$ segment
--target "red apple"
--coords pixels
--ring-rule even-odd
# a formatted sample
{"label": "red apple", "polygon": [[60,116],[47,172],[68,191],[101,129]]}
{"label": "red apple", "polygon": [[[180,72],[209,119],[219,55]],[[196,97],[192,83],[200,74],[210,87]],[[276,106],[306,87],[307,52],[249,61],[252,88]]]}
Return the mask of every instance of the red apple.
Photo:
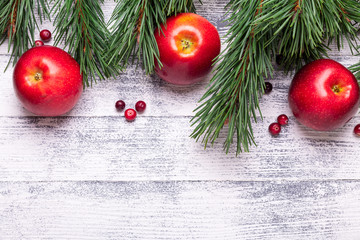
{"label": "red apple", "polygon": [[220,53],[221,45],[219,34],[214,26],[206,19],[194,13],[183,13],[168,18],[166,22],[166,26],[162,25],[162,32],[156,29],[155,36],[158,46],[160,54],[160,60],[163,65],[161,69],[157,64],[155,69],[156,73],[164,80],[171,83],[181,85],[186,85],[195,83],[201,80],[212,68],[213,59]]}
{"label": "red apple", "polygon": [[346,67],[335,61],[328,59],[321,59],[312,62],[306,65],[295,74],[289,89],[288,99],[291,110],[298,121],[306,126],[316,130],[323,131],[332,130],[341,127],[357,113],[360,102],[359,85],[355,77]]}
{"label": "red apple", "polygon": [[56,116],[61,115],[71,110],[75,105],[79,99],[83,91],[82,78],[79,65],[68,53],[56,47],[50,46],[35,47],[25,52],[20,58],[16,64],[13,75],[13,81],[15,92],[25,109],[37,115],[44,116]]}

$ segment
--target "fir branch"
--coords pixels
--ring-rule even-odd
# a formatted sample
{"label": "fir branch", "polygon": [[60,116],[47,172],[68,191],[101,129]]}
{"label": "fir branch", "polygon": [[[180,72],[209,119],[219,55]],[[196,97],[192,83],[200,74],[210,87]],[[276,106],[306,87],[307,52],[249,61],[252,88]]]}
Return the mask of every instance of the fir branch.
{"label": "fir branch", "polygon": [[[329,45],[335,41],[339,51],[344,45],[344,37],[351,50],[355,49],[357,37],[356,35],[357,29],[355,23],[359,21],[359,14],[354,13],[354,9],[359,10],[359,4],[357,0],[343,1],[338,0],[328,1],[323,0],[313,1],[296,0],[292,5],[294,6],[293,11],[286,11],[280,10],[280,13],[284,14],[285,18],[283,16],[284,21],[281,25],[277,25],[278,19],[271,19],[268,24],[279,28],[275,33],[274,37],[279,39],[278,53],[284,56],[282,64],[286,70],[290,70],[295,66],[297,70],[305,63],[321,58],[328,57],[327,52],[330,50]],[[290,7],[292,1],[287,1],[287,3]],[[271,0],[267,2],[275,2]]]}
{"label": "fir branch", "polygon": [[[345,21],[352,25],[350,27],[359,26],[357,25],[360,21],[360,16],[359,11],[360,13],[360,7],[358,2],[354,0],[355,1],[350,1],[346,2],[345,7],[344,5],[340,5],[343,10],[343,14],[344,14],[343,18],[347,20],[349,19],[349,21]],[[360,84],[360,62],[357,63],[349,67],[349,70],[353,72],[355,76],[358,80],[359,86]],[[359,50],[360,46],[355,47]],[[343,27],[346,29],[348,28]],[[359,30],[358,28],[357,31]]]}
{"label": "fir branch", "polygon": [[324,42],[324,36],[323,23],[318,19],[321,19],[321,11],[322,5],[321,1],[308,1],[298,0],[295,4],[293,11],[287,13],[287,19],[286,24],[282,30],[278,53],[284,56],[283,65],[285,69],[289,69],[294,66],[298,69],[305,63],[309,62],[315,59],[323,58],[326,54],[328,49]]}
{"label": "fir branch", "polygon": [[196,110],[194,118],[190,121],[196,126],[191,136],[198,141],[201,137],[206,149],[207,144],[214,144],[225,124],[228,121],[227,136],[223,146],[227,154],[236,134],[237,145],[237,154],[243,151],[249,151],[249,147],[255,143],[252,127],[252,119],[257,122],[257,116],[262,116],[259,107],[259,100],[264,90],[264,80],[273,74],[272,63],[277,52],[283,55],[283,65],[287,70],[291,70],[293,66],[300,67],[305,63],[326,56],[329,45],[332,41],[336,41],[339,48],[343,45],[342,39],[344,35],[350,46],[357,40],[356,35],[360,4],[357,0],[344,1],[336,0],[332,1],[318,0],[258,0],[254,1],[240,0],[231,0],[228,5],[229,10],[228,21],[231,25],[226,36],[226,48],[217,59],[218,64],[205,94],[200,100],[201,104]]}
{"label": "fir branch", "polygon": [[[355,76],[358,81],[360,87],[360,62],[359,62],[355,64],[354,64],[348,68]],[[360,49],[360,46],[359,47]]]}
{"label": "fir branch", "polygon": [[[360,4],[358,0],[353,0],[343,1],[337,0],[336,2],[337,10],[339,14],[340,21],[339,26],[339,31],[334,34],[336,36],[329,36],[329,39],[336,38],[337,45],[339,51],[344,45],[343,40],[345,37],[347,44],[350,46],[352,53],[354,49],[357,52],[357,33],[359,29],[358,23],[360,22],[360,13],[359,15],[360,8]],[[328,23],[327,19],[324,19],[324,22]]]}
{"label": "fir branch", "polygon": [[[196,7],[195,9],[194,1],[190,0],[168,0],[166,8],[167,10],[166,14],[168,15],[166,16],[176,15],[177,13],[186,12],[196,12]],[[202,4],[201,0],[199,0],[200,4]]]}
{"label": "fir branch", "polygon": [[109,50],[107,57],[108,61],[117,66],[122,70],[126,68],[130,61],[134,63],[135,59],[142,60],[146,73],[147,74],[152,74],[157,63],[161,66],[159,58],[159,52],[154,34],[155,29],[160,28],[161,24],[165,23],[168,16],[181,12],[194,12],[195,10],[193,0],[117,0],[117,5],[110,19],[109,24],[111,27],[112,32]]}
{"label": "fir branch", "polygon": [[8,40],[8,52],[12,51],[11,54],[8,65],[7,64],[6,69],[10,64],[12,60],[14,65],[20,56],[27,50],[34,45],[34,33],[36,29],[39,29],[36,17],[35,10],[36,8],[41,21],[47,17],[49,18],[48,5],[47,0],[30,0],[26,1],[16,0],[2,0],[0,3],[0,44],[4,43],[7,38]]}
{"label": "fir branch", "polygon": [[256,111],[259,110],[259,95],[264,84],[264,78],[272,73],[271,57],[273,46],[268,43],[274,33],[268,30],[260,31],[257,30],[258,26],[254,24],[255,20],[264,14],[270,9],[263,9],[263,0],[249,1],[236,1],[234,0],[229,3],[231,14],[227,21],[232,25],[228,33],[226,42],[227,46],[218,59],[217,58],[218,65],[215,69],[215,73],[211,81],[211,85],[200,101],[205,101],[195,110],[197,112],[192,120],[194,125],[197,124],[191,136],[198,140],[202,135],[205,148],[209,143],[213,144],[218,137],[221,130],[228,118],[228,134],[224,144],[225,151],[228,152],[233,141],[234,133],[237,137],[237,154],[244,150],[249,152],[249,146],[255,143],[252,128],[252,118],[256,120]]}
{"label": "fir branch", "polygon": [[106,26],[103,13],[101,7],[103,0],[55,0],[52,10],[56,15],[54,22],[56,30],[55,35],[55,45],[62,43],[64,43],[64,47],[75,59],[79,64],[83,78],[84,86],[88,86],[92,85],[93,81],[96,82],[97,77],[102,80],[111,76],[115,76],[118,72],[116,68],[106,62],[104,56],[108,49],[107,39],[109,38],[109,32]]}

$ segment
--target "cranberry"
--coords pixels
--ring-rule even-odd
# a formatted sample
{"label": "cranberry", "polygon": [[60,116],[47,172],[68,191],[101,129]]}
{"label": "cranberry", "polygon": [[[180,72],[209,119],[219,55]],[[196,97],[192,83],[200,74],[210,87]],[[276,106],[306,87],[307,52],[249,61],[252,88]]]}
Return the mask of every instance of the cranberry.
{"label": "cranberry", "polygon": [[273,87],[271,83],[269,82],[265,82],[264,92],[267,94],[271,92]]}
{"label": "cranberry", "polygon": [[357,124],[354,128],[354,134],[357,134],[355,135],[360,136],[360,124]]}
{"label": "cranberry", "polygon": [[135,110],[130,108],[131,109],[128,109],[126,110],[124,115],[125,115],[126,120],[131,121],[133,121],[136,117],[137,114]]}
{"label": "cranberry", "polygon": [[269,126],[269,132],[273,135],[278,135],[280,133],[281,129],[281,125],[278,123],[271,123]]}
{"label": "cranberry", "polygon": [[39,46],[43,46],[44,44],[44,42],[40,40],[36,40],[35,42],[35,46],[38,47]]}
{"label": "cranberry", "polygon": [[135,105],[135,107],[136,111],[141,112],[143,112],[146,108],[146,103],[143,101],[138,101]]}
{"label": "cranberry", "polygon": [[50,41],[51,37],[51,32],[49,30],[45,29],[46,30],[42,30],[40,33],[40,38],[45,42],[46,42]]}
{"label": "cranberry", "polygon": [[286,125],[288,124],[288,120],[289,120],[287,116],[288,115],[282,114],[278,116],[277,121],[280,125]]}
{"label": "cranberry", "polygon": [[118,100],[115,104],[115,108],[120,111],[124,109],[125,109],[126,104],[125,103],[123,100]]}

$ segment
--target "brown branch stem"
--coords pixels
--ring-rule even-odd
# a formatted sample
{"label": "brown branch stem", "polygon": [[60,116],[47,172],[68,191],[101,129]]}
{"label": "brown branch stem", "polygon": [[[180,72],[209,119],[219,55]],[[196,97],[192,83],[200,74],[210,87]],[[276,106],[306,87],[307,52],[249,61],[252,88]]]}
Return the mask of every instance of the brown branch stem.
{"label": "brown branch stem", "polygon": [[296,3],[295,7],[294,8],[294,12],[297,12],[299,9],[301,12],[301,6],[300,6],[302,2],[302,0],[297,0]]}
{"label": "brown branch stem", "polygon": [[[250,48],[251,47],[250,42],[254,40],[254,33],[256,25],[255,24],[252,28],[251,33],[247,40],[246,44],[246,48],[244,52],[248,52]],[[242,72],[243,71],[244,70],[245,72],[245,76],[247,72],[246,68],[245,70],[244,69],[249,63],[250,59],[250,56],[248,55],[247,54],[245,64],[242,66],[237,74],[236,79],[236,81],[238,81]],[[263,0],[261,0],[259,5],[259,9],[258,7],[257,10],[254,15],[254,19],[257,15],[262,13],[263,4]],[[242,81],[240,81],[238,86],[233,96],[235,96],[236,100],[239,97]],[[224,125],[229,124],[227,123],[231,120],[227,118],[225,121]],[[230,117],[231,119],[231,116]]]}
{"label": "brown branch stem", "polygon": [[13,36],[16,32],[16,22],[18,7],[19,0],[16,0],[14,3],[13,7],[13,11],[11,11],[9,18],[9,22],[7,31],[7,35],[9,38],[11,34]]}
{"label": "brown branch stem", "polygon": [[298,13],[301,14],[302,12],[302,10],[301,6],[302,0],[297,0],[295,4],[295,7],[293,9],[294,15],[293,13],[292,20],[294,21],[295,18]]}
{"label": "brown branch stem", "polygon": [[[250,49],[251,46],[250,43],[254,38],[254,33],[256,25],[254,25],[251,31],[251,34],[247,40],[246,47],[245,53],[246,52]],[[254,16],[255,17],[260,13],[262,13],[263,1],[264,0],[261,0],[260,3],[259,7],[255,13]],[[238,80],[242,71],[243,71],[244,66],[242,66],[237,75],[236,81],[237,80]],[[246,62],[245,66],[247,66],[249,62],[250,58],[250,57],[248,54],[246,58]],[[240,81],[239,86],[236,91],[237,91],[237,97],[238,97],[240,86],[242,82],[241,83]],[[245,70],[245,75],[246,73],[246,68]]]}
{"label": "brown branch stem", "polygon": [[139,44],[140,36],[141,27],[143,16],[144,18],[144,10],[146,2],[146,0],[143,0],[142,7],[140,10],[139,14],[139,18],[138,18],[136,30],[137,37],[137,41]]}
{"label": "brown branch stem", "polygon": [[[340,17],[344,17],[343,16],[348,14],[348,13],[344,8],[340,6],[341,10],[340,15]],[[349,18],[345,16],[345,19],[350,23],[351,22]]]}
{"label": "brown branch stem", "polygon": [[[84,35],[87,37],[84,40],[84,46],[83,51],[85,54],[86,50],[86,41],[91,49],[91,44],[89,36],[87,33],[88,32],[87,29],[86,25],[82,19],[86,18],[85,17],[82,8],[82,0],[75,0],[75,7],[76,5],[79,9],[79,21],[81,25],[82,29],[82,35]],[[89,52],[89,56],[91,60],[92,57],[92,54],[90,50]]]}

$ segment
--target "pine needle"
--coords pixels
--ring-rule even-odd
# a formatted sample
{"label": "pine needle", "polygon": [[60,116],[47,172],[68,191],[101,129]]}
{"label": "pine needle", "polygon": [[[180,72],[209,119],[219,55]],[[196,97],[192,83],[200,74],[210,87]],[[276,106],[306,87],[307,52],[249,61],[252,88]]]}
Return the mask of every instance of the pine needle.
{"label": "pine needle", "polygon": [[[45,18],[49,18],[48,5],[47,0],[29,0],[25,1],[17,0],[0,0],[0,44],[3,44],[7,38],[8,40],[8,50],[11,54],[8,64],[5,69],[6,70],[13,61],[13,65],[15,65],[21,55],[31,47],[34,46],[34,33],[36,29],[39,29],[37,19],[38,14],[41,23]],[[35,14],[35,10],[37,10],[37,14]]]}
{"label": "pine needle", "polygon": [[[334,0],[259,0],[252,1],[243,0],[231,0],[228,5],[228,16],[227,20],[231,26],[226,36],[226,48],[217,60],[218,64],[206,92],[200,100],[200,106],[195,109],[195,115],[191,122],[195,127],[191,136],[197,140],[201,139],[205,146],[214,144],[223,128],[224,124],[228,122],[227,136],[224,145],[224,150],[228,153],[236,135],[236,154],[249,151],[251,145],[256,145],[252,127],[261,113],[259,105],[259,99],[264,92],[265,79],[273,75],[273,68],[272,64],[278,54],[283,56],[282,65],[287,72],[295,67],[300,68],[304,64],[313,60],[326,57],[331,43],[335,41],[339,49],[343,46],[343,36],[353,50],[356,45],[360,7],[360,3],[355,0],[344,1]],[[360,73],[360,63],[357,68]]]}
{"label": "pine needle", "polygon": [[55,45],[59,45],[60,43],[64,43],[66,49],[75,59],[79,64],[83,78],[84,86],[90,86],[98,79],[103,80],[107,78],[118,74],[117,68],[107,62],[104,57],[108,51],[108,40],[110,34],[105,23],[104,16],[101,7],[103,0],[53,0],[55,1],[51,11],[56,15],[54,21],[55,29]]}

